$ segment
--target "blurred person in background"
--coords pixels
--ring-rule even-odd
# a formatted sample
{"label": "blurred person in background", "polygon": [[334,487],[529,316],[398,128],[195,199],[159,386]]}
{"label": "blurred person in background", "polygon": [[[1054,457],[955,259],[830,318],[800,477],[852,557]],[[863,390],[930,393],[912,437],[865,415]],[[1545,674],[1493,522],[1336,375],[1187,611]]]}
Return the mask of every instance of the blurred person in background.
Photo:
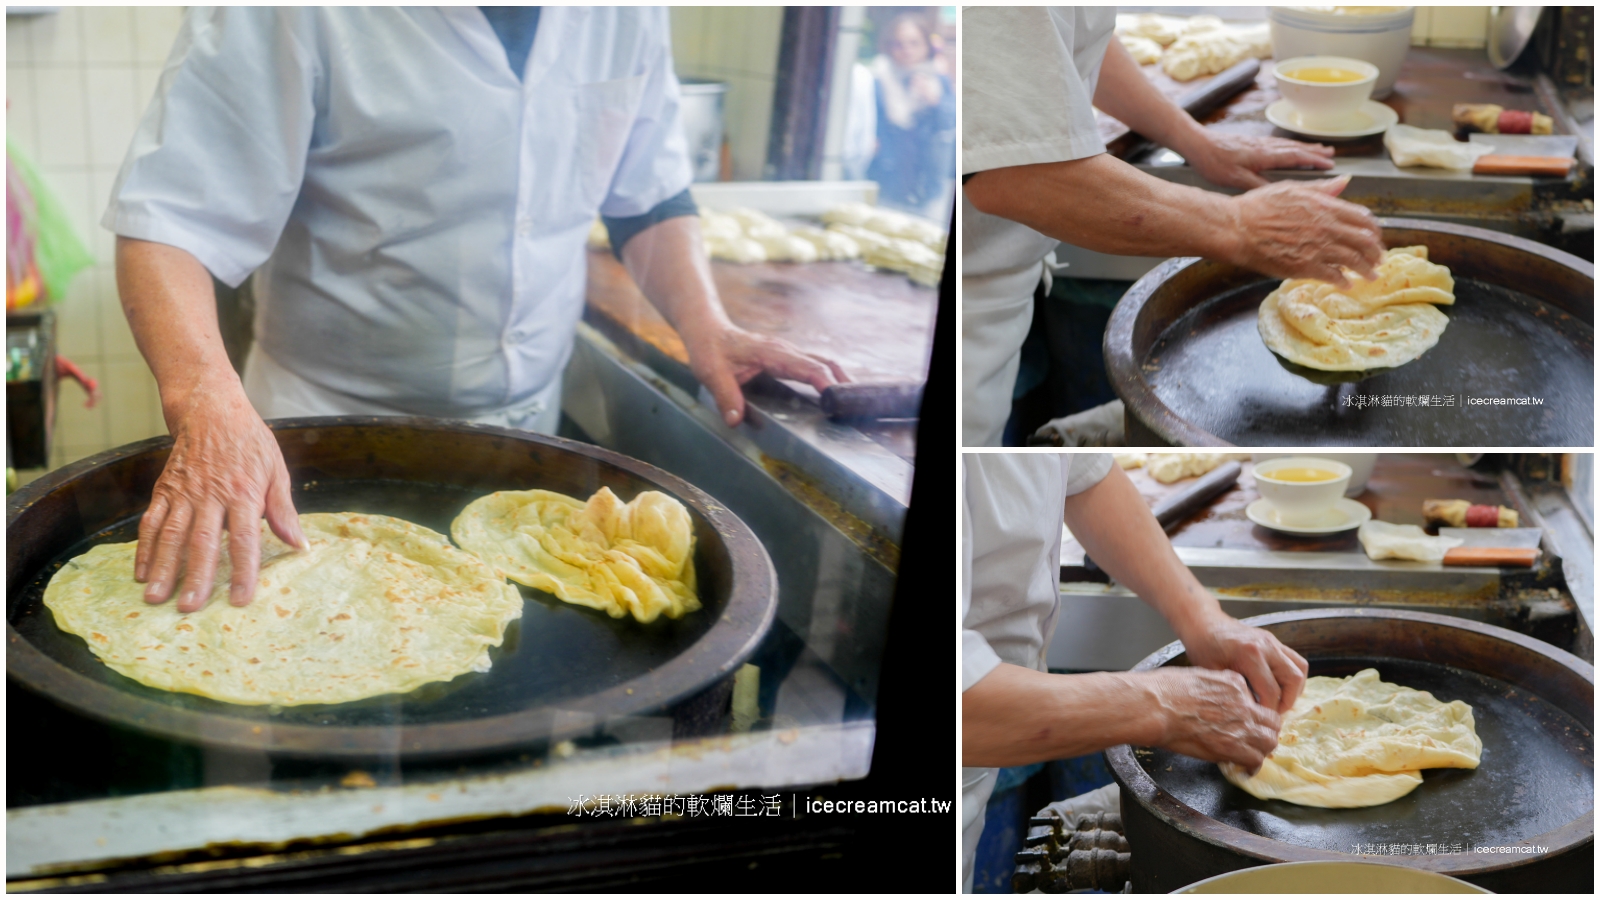
{"label": "blurred person in background", "polygon": [[949,78],[941,72],[935,49],[935,35],[925,15],[907,12],[894,17],[879,35],[879,54],[869,66],[876,85],[877,150],[866,176],[880,185],[879,203],[941,222],[947,217],[954,176],[955,99]]}

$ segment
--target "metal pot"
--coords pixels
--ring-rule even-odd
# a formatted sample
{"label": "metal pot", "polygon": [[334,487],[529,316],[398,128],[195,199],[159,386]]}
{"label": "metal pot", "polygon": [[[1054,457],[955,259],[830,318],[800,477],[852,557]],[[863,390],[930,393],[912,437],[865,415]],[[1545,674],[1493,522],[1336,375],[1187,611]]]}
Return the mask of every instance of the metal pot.
{"label": "metal pot", "polygon": [[708,79],[685,78],[680,80],[680,113],[693,164],[693,180],[697,182],[714,182],[720,180],[721,147],[723,142],[725,96],[730,86],[726,82]]}

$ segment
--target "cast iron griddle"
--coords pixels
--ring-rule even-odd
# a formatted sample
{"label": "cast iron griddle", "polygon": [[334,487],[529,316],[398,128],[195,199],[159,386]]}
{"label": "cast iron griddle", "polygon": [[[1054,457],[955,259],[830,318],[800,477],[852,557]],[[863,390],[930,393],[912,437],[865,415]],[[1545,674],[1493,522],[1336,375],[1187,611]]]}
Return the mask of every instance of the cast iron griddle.
{"label": "cast iron griddle", "polygon": [[1425,769],[1423,784],[1406,796],[1382,806],[1353,809],[1323,809],[1254,797],[1225,780],[1215,764],[1159,749],[1138,752],[1137,757],[1156,784],[1196,811],[1235,828],[1286,843],[1335,852],[1360,853],[1360,845],[1420,844],[1447,847],[1508,846],[1557,829],[1590,811],[1593,805],[1592,734],[1588,728],[1542,699],[1491,677],[1442,664],[1410,660],[1345,658],[1312,660],[1310,675],[1348,676],[1364,668],[1376,668],[1382,680],[1429,692],[1442,701],[1461,700],[1472,706],[1477,734],[1485,745],[1478,770]]}
{"label": "cast iron griddle", "polygon": [[397,516],[448,535],[455,516],[471,501],[494,490],[541,488],[585,496],[606,484],[626,502],[643,489],[661,489],[683,501],[696,525],[696,567],[703,608],[680,619],[643,624],[559,601],[549,594],[523,587],[523,615],[509,627],[502,647],[490,649],[492,668],[407,692],[346,703],[279,707],[238,705],[146,687],[109,669],[95,658],[81,638],[60,631],[41,599],[50,577],[67,561],[99,543],[135,540],[137,524],[170,440],[156,440],[103,454],[63,471],[51,496],[14,495],[8,518],[8,674],[37,692],[93,716],[183,740],[311,755],[430,754],[470,752],[586,732],[607,719],[662,710],[721,683],[754,649],[775,613],[776,587],[769,560],[745,525],[706,495],[664,472],[602,449],[563,440],[478,426],[422,420],[323,419],[273,423],[295,481],[294,496],[298,512],[361,512]]}
{"label": "cast iron griddle", "polygon": [[[1427,246],[1430,261],[1449,267],[1456,286],[1456,304],[1441,308],[1450,321],[1437,344],[1411,363],[1360,376],[1303,369],[1280,359],[1265,347],[1256,328],[1259,304],[1278,281],[1229,263],[1191,258],[1166,260],[1134,284],[1114,309],[1104,337],[1105,360],[1113,388],[1125,404],[1129,445],[1237,446],[1332,445],[1375,446],[1589,446],[1593,435],[1593,264],[1569,254],[1507,234],[1441,222],[1379,218],[1386,247]],[[1473,404],[1474,398],[1511,398],[1514,405]]]}
{"label": "cast iron griddle", "polygon": [[[1468,278],[1458,278],[1455,305],[1439,307],[1451,320],[1436,345],[1413,362],[1341,384],[1317,384],[1316,374],[1346,376],[1353,373],[1316,373],[1309,378],[1290,370],[1264,344],[1257,329],[1258,306],[1280,281],[1259,281],[1205,301],[1167,327],[1142,364],[1158,398],[1178,416],[1239,446],[1347,445],[1352,446],[1590,446],[1593,434],[1593,326],[1523,293]],[[1388,397],[1451,398],[1449,406],[1361,406],[1361,397]],[[1541,405],[1466,405],[1470,397],[1538,397]]]}

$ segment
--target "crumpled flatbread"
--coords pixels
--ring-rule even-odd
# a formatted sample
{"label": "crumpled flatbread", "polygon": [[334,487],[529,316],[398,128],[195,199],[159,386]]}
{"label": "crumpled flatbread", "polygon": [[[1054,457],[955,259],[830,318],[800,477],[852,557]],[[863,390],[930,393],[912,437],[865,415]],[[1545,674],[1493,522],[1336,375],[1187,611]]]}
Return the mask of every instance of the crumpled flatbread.
{"label": "crumpled flatbread", "polygon": [[1263,301],[1258,314],[1258,329],[1267,347],[1292,363],[1327,371],[1356,371],[1397,366],[1415,360],[1437,343],[1449,320],[1436,306],[1454,304],[1454,282],[1447,267],[1428,262],[1426,246],[1389,249],[1371,281],[1346,270],[1352,284],[1347,290],[1313,279],[1287,279]]}
{"label": "crumpled flatbread", "polygon": [[1409,793],[1422,783],[1421,770],[1431,768],[1478,768],[1482,752],[1471,707],[1463,701],[1441,702],[1429,693],[1381,681],[1377,670],[1368,668],[1346,678],[1320,676],[1307,679],[1304,691],[1284,719],[1278,746],[1254,777],[1233,763],[1218,764],[1226,779],[1255,796],[1323,808],[1350,808],[1383,805]]}
{"label": "crumpled flatbread", "polygon": [[1459,546],[1464,542],[1458,538],[1427,535],[1420,526],[1412,525],[1399,525],[1370,519],[1358,528],[1358,538],[1369,558],[1374,560],[1391,559],[1438,562],[1442,560],[1449,549]]}
{"label": "crumpled flatbread", "polygon": [[552,491],[502,491],[482,497],[467,506],[452,524],[452,535],[461,547],[479,556],[514,581],[548,592],[569,603],[594,608],[618,619],[630,615],[646,624],[663,615],[673,620],[702,607],[697,595],[693,559],[694,537],[690,514],[679,501],[660,492],[644,491],[626,504],[604,486],[586,502]]}

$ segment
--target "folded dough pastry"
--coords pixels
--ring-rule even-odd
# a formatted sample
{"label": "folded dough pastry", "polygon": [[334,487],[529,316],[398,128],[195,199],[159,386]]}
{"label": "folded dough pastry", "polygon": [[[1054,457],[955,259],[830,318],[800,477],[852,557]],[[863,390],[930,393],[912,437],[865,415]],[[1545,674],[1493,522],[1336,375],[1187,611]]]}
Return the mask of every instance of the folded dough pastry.
{"label": "folded dough pastry", "polygon": [[43,599],[61,629],[84,638],[90,650],[110,668],[145,685],[240,704],[336,703],[411,690],[423,684],[490,668],[489,647],[501,645],[507,624],[521,615],[523,602],[516,589],[480,559],[451,545],[445,535],[387,515],[302,514],[299,521],[310,547],[296,552],[262,529],[262,564],[253,603],[239,609],[227,603],[232,564],[225,546],[209,604],[196,613],[178,613],[175,602],[149,606],[132,574],[136,543],[103,544],[68,562],[48,584]]}
{"label": "folded dough pastry", "polygon": [[1302,805],[1327,808],[1349,808],[1381,805],[1402,797],[1422,783],[1422,768],[1478,768],[1482,751],[1470,705],[1458,700],[1445,703],[1424,692],[1381,681],[1375,668],[1344,678],[1318,676],[1307,679],[1304,692],[1284,719],[1277,748],[1253,777],[1233,763],[1218,764],[1227,780],[1259,798],[1283,800]]}
{"label": "folded dough pastry", "polygon": [[694,541],[691,518],[682,504],[663,493],[645,490],[626,505],[604,486],[585,503],[564,494],[541,490],[496,492],[470,503],[452,524],[452,535],[460,546],[482,558],[512,580],[548,592],[569,603],[590,607],[618,618],[629,615],[646,624],[663,615],[673,620],[699,609],[693,564]]}
{"label": "folded dough pastry", "polygon": [[1354,371],[1397,366],[1415,360],[1436,344],[1449,319],[1435,306],[1454,304],[1454,282],[1447,267],[1428,262],[1426,246],[1389,249],[1371,281],[1347,271],[1353,285],[1347,290],[1312,279],[1289,279],[1267,296],[1258,311],[1258,329],[1267,347],[1292,363],[1327,371]]}

